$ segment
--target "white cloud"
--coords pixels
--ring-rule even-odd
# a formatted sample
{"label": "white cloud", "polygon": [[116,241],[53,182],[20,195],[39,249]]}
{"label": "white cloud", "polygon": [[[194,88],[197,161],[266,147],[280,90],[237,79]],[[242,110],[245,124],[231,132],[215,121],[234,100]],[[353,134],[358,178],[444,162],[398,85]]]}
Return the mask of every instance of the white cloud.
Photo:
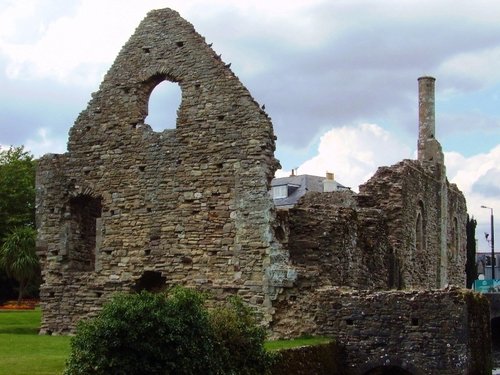
{"label": "white cloud", "polygon": [[[10,79],[51,78],[64,82],[89,85],[96,85],[134,29],[149,10],[168,6],[178,11],[189,20],[203,28],[203,25],[213,26],[211,33],[220,33],[224,35],[217,39],[220,45],[226,38],[239,39],[273,34],[296,45],[310,46],[327,32],[323,28],[313,27],[315,21],[308,17],[302,17],[304,9],[322,1],[305,2],[300,0],[270,2],[261,0],[250,3],[225,0],[221,1],[179,1],[151,0],[142,2],[118,0],[92,0],[69,2],[74,11],[50,20],[39,19],[50,11],[34,12],[47,4],[40,0],[31,0],[23,2],[13,2],[3,9],[0,18],[0,53],[8,57],[7,74]],[[234,14],[238,17],[229,17],[224,21],[226,27],[221,27],[220,13]],[[22,37],[27,34],[37,35],[27,40]],[[236,21],[246,23],[245,28],[239,24],[232,24]],[[232,25],[234,29],[229,34],[227,28]],[[48,7],[61,5],[49,2]],[[24,27],[18,27],[22,20]],[[251,67],[245,67],[251,71]]]}
{"label": "white cloud", "polygon": [[487,153],[478,154],[467,158],[457,152],[449,153],[445,153],[445,157],[448,173],[449,180],[459,185],[460,189],[469,194],[474,193],[473,186],[477,181],[489,171],[496,168],[500,163],[500,144]]}
{"label": "white cloud", "polygon": [[[489,246],[484,239],[483,232],[490,233],[490,214],[489,210],[484,210],[481,206],[491,207],[496,214],[500,215],[500,195],[493,194],[499,186],[499,182],[489,177],[497,176],[500,172],[500,144],[488,152],[472,156],[467,158],[458,153],[445,153],[445,158],[447,166],[449,180],[457,185],[464,194],[467,200],[468,211],[478,222],[478,226],[476,232],[476,238],[479,243],[479,249],[483,251],[487,250]],[[478,185],[482,187],[478,189]]]}
{"label": "white cloud", "polygon": [[38,136],[34,139],[28,139],[25,144],[25,149],[28,150],[37,158],[47,153],[53,153],[60,154],[66,152],[66,136],[65,134],[61,137],[54,136],[48,129],[44,128],[38,129],[36,135]]}
{"label": "white cloud", "polygon": [[19,27],[26,24],[32,18],[35,13],[35,7],[37,0],[14,1],[7,1],[1,9],[0,16],[0,40],[7,38],[14,38],[19,32]]}
{"label": "white cloud", "polygon": [[483,85],[486,85],[493,82],[497,82],[500,78],[500,72],[496,65],[500,59],[500,47],[483,49],[482,51],[471,51],[462,53],[452,57],[442,63],[438,70],[438,75],[449,75],[464,79],[464,76],[469,81]]}
{"label": "white cloud", "polygon": [[[321,137],[317,155],[303,163],[298,169],[298,174],[324,175],[327,171],[335,173],[335,179],[343,185],[348,186],[357,191],[359,185],[367,181],[375,172],[378,166],[391,165],[402,159],[411,157],[412,151],[409,147],[403,144],[391,134],[376,124],[361,124],[353,127],[346,126],[329,130]],[[284,171],[280,171],[278,175],[289,175]]]}
{"label": "white cloud", "polygon": [[[160,6],[165,2],[160,1],[140,2],[125,2],[114,0],[103,1],[93,0],[87,0],[79,4],[74,13],[59,17],[40,27],[40,21],[33,17],[31,27],[39,30],[39,37],[34,40],[23,42],[4,37],[0,39],[0,51],[10,59],[7,67],[7,74],[11,79],[28,78],[54,78],[63,82],[95,85],[114,58],[133,30],[151,7]],[[38,7],[43,6],[42,2],[38,1]],[[0,35],[7,34],[9,30],[7,27],[5,32]],[[118,21],[110,23],[110,19]],[[21,10],[20,6],[14,10]]]}

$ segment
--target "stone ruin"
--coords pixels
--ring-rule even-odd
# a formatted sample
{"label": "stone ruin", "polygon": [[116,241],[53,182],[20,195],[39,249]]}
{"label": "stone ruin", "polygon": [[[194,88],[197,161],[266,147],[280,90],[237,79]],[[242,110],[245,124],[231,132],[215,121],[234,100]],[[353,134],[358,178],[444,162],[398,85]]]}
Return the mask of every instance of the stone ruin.
{"label": "stone ruin", "polygon": [[[381,313],[375,306],[390,306],[398,299],[407,308],[414,299],[423,299],[425,308],[404,312],[399,309],[385,308],[385,317],[395,310],[400,322],[417,325],[423,336],[430,330],[423,322],[437,298],[441,303],[439,319],[448,314],[457,313],[466,328],[462,341],[486,332],[483,326],[470,326],[468,311],[476,306],[468,299],[457,298],[454,290],[426,291],[452,285],[465,286],[466,202],[460,190],[447,182],[443,154],[434,134],[434,78],[419,78],[419,125],[418,160],[405,160],[391,167],[381,167],[359,192],[308,193],[294,209],[276,211],[269,193],[271,179],[279,165],[274,156],[275,140],[271,120],[225,63],[186,20],[170,9],[150,11],[121,51],[96,92],[69,132],[68,152],[60,155],[50,154],[40,158],[37,174],[37,249],[42,265],[41,307],[43,312],[41,333],[56,334],[72,333],[78,320],[95,315],[113,293],[160,289],[177,284],[210,291],[216,300],[237,294],[260,311],[263,321],[277,338],[308,334],[332,334],[332,326],[340,337],[353,337],[349,330],[361,320],[369,322]],[[150,93],[163,80],[179,85],[182,95],[175,128],[156,133],[145,121]],[[368,349],[355,355],[362,363],[351,360],[355,369],[380,362],[379,351]],[[443,343],[451,337],[443,336],[437,346],[443,349],[442,355],[457,354]],[[396,358],[399,344],[392,342],[385,353]],[[475,358],[470,355],[461,362],[464,369],[469,369]],[[452,366],[449,362],[420,368],[432,369]],[[349,307],[360,306],[356,316]],[[402,367],[414,366],[409,358]],[[373,306],[366,301],[383,299]],[[411,288],[414,292],[392,290]]]}
{"label": "stone ruin", "polygon": [[[209,289],[218,297],[237,293],[253,305],[270,307],[278,288],[290,282],[294,275],[287,265],[286,253],[272,233],[273,205],[268,193],[268,186],[279,164],[274,157],[275,139],[270,119],[230,69],[193,28],[175,12],[167,9],[151,12],[122,49],[85,111],[80,114],[70,131],[67,154],[47,155],[40,160],[37,177],[38,250],[43,264],[43,282],[41,293],[44,314],[42,332],[70,332],[77,320],[94,313],[113,292],[160,288],[165,285],[182,284]],[[180,85],[182,94],[175,128],[156,133],[144,121],[148,113],[148,99],[153,89],[164,80]]]}

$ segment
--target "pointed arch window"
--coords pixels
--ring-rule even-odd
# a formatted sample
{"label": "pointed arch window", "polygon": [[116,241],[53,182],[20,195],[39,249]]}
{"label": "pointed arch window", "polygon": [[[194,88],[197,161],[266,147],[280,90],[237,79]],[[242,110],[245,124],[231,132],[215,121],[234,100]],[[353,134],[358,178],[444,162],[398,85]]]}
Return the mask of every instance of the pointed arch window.
{"label": "pointed arch window", "polygon": [[426,240],[425,235],[425,227],[424,204],[420,200],[417,209],[416,222],[415,226],[416,252],[422,253],[425,249],[425,244]]}
{"label": "pointed arch window", "polygon": [[458,256],[460,245],[460,238],[459,234],[458,221],[457,217],[454,217],[452,221],[451,230],[451,255],[454,259]]}

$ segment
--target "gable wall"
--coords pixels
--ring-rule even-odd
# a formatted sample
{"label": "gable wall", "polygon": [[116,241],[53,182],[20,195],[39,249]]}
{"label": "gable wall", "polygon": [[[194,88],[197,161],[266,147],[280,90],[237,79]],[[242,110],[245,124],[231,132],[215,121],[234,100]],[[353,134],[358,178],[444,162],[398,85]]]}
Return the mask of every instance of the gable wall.
{"label": "gable wall", "polygon": [[[85,110],[80,115],[71,129],[67,154],[49,155],[40,160],[37,178],[38,198],[39,252],[43,258],[42,307],[44,311],[43,331],[65,331],[73,329],[74,320],[93,313],[116,290],[130,291],[145,271],[157,271],[170,285],[178,283],[212,289],[219,298],[228,293],[237,293],[253,304],[261,307],[269,298],[264,269],[270,265],[269,254],[276,246],[270,227],[273,216],[268,186],[278,164],[274,157],[274,136],[270,120],[235,76],[190,24],[172,10],[151,11],[124,47]],[[176,129],[154,132],[145,122],[149,94],[162,79],[177,83],[182,91],[182,101],[178,111]],[[86,228],[71,207],[76,197],[98,200],[103,208],[96,228]],[[77,268],[74,258],[82,231],[97,235],[95,263]]]}

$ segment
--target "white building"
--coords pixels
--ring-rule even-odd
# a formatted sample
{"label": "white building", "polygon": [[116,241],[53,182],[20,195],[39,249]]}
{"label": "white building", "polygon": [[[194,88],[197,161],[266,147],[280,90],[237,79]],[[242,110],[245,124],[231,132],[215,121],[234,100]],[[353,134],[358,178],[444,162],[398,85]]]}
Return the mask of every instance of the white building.
{"label": "white building", "polygon": [[271,192],[272,197],[277,208],[284,209],[291,208],[297,204],[298,200],[308,192],[328,192],[349,190],[351,189],[335,181],[333,173],[326,173],[326,177],[315,176],[311,175],[295,175],[292,171],[292,175],[288,177],[274,178],[271,184],[272,187]]}

